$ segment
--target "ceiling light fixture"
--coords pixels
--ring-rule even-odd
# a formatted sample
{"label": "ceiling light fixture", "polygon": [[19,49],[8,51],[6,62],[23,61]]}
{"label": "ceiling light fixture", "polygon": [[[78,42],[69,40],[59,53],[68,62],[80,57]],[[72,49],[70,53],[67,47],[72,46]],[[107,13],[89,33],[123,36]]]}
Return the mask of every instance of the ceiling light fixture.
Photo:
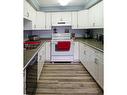
{"label": "ceiling light fixture", "polygon": [[61,4],[59,5],[65,6],[72,0],[59,0],[57,1]]}

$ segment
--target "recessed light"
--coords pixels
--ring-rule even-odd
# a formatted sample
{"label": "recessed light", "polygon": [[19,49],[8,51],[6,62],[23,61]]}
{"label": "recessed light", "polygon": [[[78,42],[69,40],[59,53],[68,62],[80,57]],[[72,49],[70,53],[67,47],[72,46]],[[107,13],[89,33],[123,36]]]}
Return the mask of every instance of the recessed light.
{"label": "recessed light", "polygon": [[72,0],[58,0],[58,2],[59,2],[61,6],[65,6]]}

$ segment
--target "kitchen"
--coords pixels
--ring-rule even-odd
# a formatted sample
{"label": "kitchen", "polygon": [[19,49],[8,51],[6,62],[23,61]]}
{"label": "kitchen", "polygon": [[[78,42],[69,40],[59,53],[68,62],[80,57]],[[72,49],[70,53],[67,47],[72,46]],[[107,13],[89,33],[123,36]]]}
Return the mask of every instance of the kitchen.
{"label": "kitchen", "polygon": [[[103,70],[104,66],[103,59],[104,51],[103,47],[104,43],[103,38],[104,40],[103,13],[103,0],[69,0],[65,0],[63,3],[62,0],[24,0],[24,14],[23,18],[24,24],[24,28],[23,32],[24,36],[24,69],[23,67],[24,75],[24,94],[27,95],[45,95],[43,94],[50,95],[84,95],[88,94],[95,95],[103,95],[103,84],[104,86],[103,79]],[[66,5],[65,1],[69,1]]]}

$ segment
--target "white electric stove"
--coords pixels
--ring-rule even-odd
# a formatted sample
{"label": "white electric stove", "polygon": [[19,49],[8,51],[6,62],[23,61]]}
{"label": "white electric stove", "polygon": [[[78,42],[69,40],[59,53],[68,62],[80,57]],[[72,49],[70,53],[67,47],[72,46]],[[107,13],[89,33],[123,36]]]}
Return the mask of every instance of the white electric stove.
{"label": "white electric stove", "polygon": [[[74,52],[73,45],[73,40],[71,38],[71,34],[69,33],[54,33],[53,35],[52,33],[51,47],[51,61],[54,62],[72,62],[73,60],[73,50]],[[61,48],[59,51],[58,48],[59,43],[61,43],[63,43],[64,45],[63,46],[62,48],[62,44],[61,45],[60,49]],[[69,44],[66,44],[64,43],[68,43]],[[64,48],[68,47],[67,48],[67,49]]]}

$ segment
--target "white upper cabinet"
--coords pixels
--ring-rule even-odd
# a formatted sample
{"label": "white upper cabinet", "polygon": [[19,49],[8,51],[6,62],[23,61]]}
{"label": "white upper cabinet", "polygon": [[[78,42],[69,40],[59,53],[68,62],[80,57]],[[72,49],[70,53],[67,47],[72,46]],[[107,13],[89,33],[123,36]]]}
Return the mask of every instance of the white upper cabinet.
{"label": "white upper cabinet", "polygon": [[100,2],[94,6],[89,9],[89,27],[92,28],[103,28],[103,1]]}
{"label": "white upper cabinet", "polygon": [[55,26],[57,25],[59,21],[69,21],[67,22],[71,23],[71,12],[52,12],[52,25]]}
{"label": "white upper cabinet", "polygon": [[24,18],[30,20],[30,7],[29,3],[25,0],[24,1]]}
{"label": "white upper cabinet", "polygon": [[83,11],[79,11],[78,14],[78,27],[79,29],[83,29],[88,28],[88,10],[81,10]]}
{"label": "white upper cabinet", "polygon": [[28,6],[29,18],[32,22],[33,19],[33,13],[34,9],[33,8],[29,3]]}
{"label": "white upper cabinet", "polygon": [[24,18],[32,21],[32,20],[33,12],[32,14],[33,10],[33,7],[25,0],[24,1]]}
{"label": "white upper cabinet", "polygon": [[35,9],[33,7],[31,11],[32,17],[32,28],[33,30],[36,29],[36,14],[37,14]]}
{"label": "white upper cabinet", "polygon": [[78,27],[78,12],[72,12],[71,16],[72,14],[71,18],[72,16],[72,29],[77,29]]}
{"label": "white upper cabinet", "polygon": [[61,20],[65,21],[69,21],[67,22],[71,23],[71,12],[61,12]]}
{"label": "white upper cabinet", "polygon": [[46,25],[45,29],[47,30],[51,30],[51,13],[45,13],[45,22],[46,20],[45,25]]}
{"label": "white upper cabinet", "polygon": [[89,14],[88,12],[89,19],[88,20],[89,24],[89,28],[91,28],[95,26],[95,19],[94,21],[95,17],[94,19],[94,13],[95,13],[93,8],[95,7],[93,7],[89,9]]}
{"label": "white upper cabinet", "polygon": [[[25,0],[24,1],[24,18],[32,22],[32,26],[31,26],[30,30],[35,29],[36,25],[36,10]],[[27,24],[26,23],[25,21],[25,24],[26,25],[29,25]]]}
{"label": "white upper cabinet", "polygon": [[57,25],[57,22],[60,21],[61,17],[61,16],[60,12],[53,12],[52,15],[52,20],[51,18],[52,22],[51,20],[52,24],[53,25]]}
{"label": "white upper cabinet", "polygon": [[36,29],[38,30],[43,29],[41,30],[45,29],[45,13],[43,12],[37,12],[36,19]]}
{"label": "white upper cabinet", "polygon": [[24,9],[23,12],[24,10],[23,16],[24,14],[24,18],[27,17],[27,4],[28,4],[26,0],[24,0]]}
{"label": "white upper cabinet", "polygon": [[96,23],[97,21],[97,26],[103,28],[103,1],[99,3],[98,2],[97,9],[98,10],[99,10],[97,14],[96,15],[96,21],[97,19]]}

